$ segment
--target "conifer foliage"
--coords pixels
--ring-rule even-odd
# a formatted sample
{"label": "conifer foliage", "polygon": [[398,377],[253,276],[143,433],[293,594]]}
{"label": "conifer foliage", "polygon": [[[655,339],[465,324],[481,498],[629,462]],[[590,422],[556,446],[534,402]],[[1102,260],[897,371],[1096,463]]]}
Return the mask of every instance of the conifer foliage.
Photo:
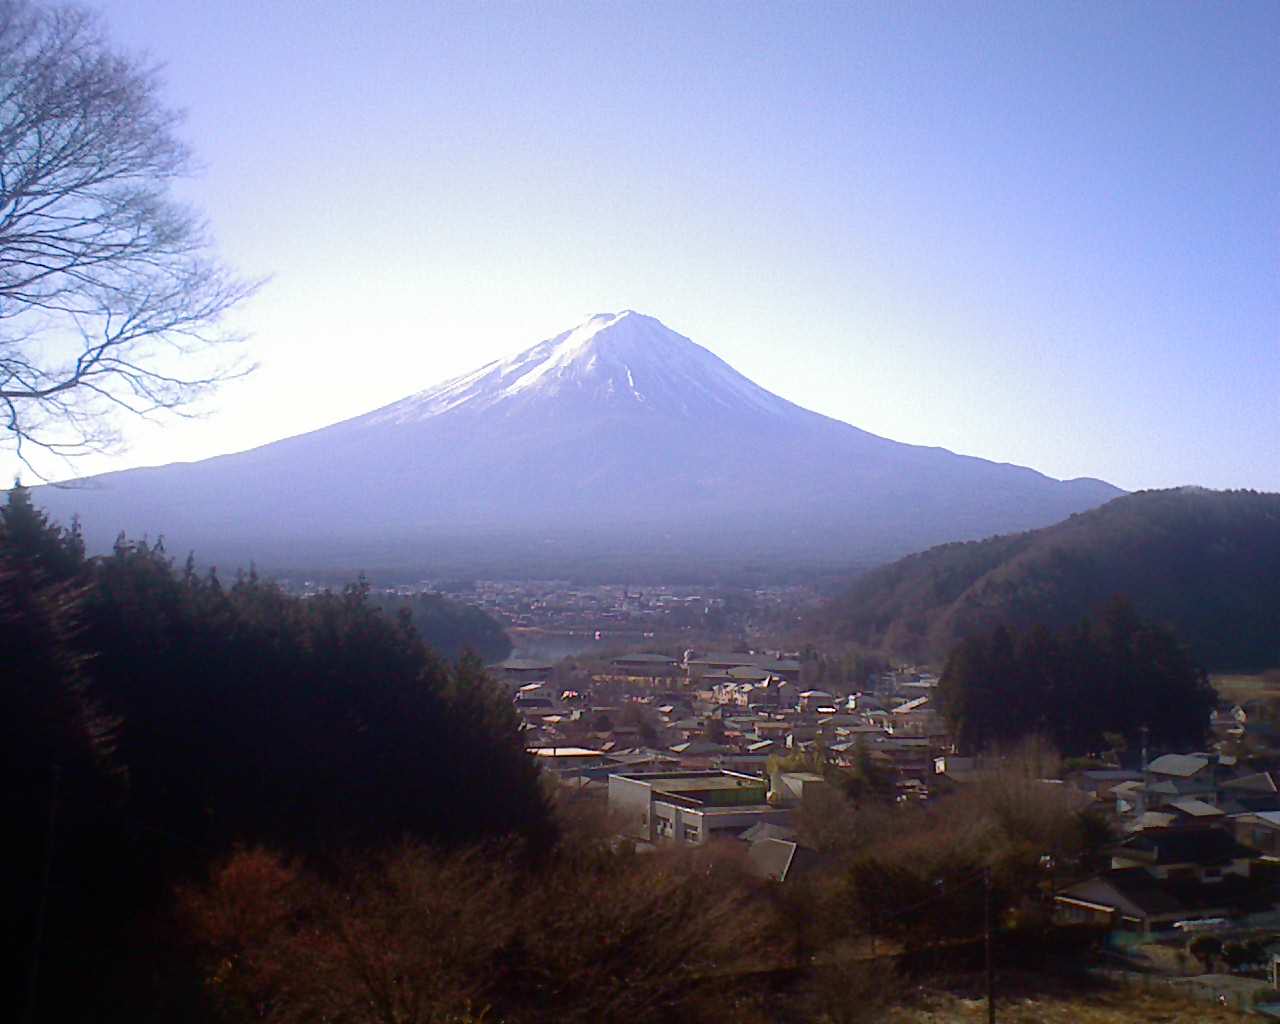
{"label": "conifer foliage", "polygon": [[407,616],[388,615],[371,604],[366,584],[300,599],[249,572],[225,586],[215,571],[197,572],[191,559],[179,570],[159,543],[119,541],[109,556],[86,560],[78,531],[50,523],[17,487],[0,513],[0,723],[3,733],[5,807],[23,842],[12,849],[6,906],[14,909],[6,964],[33,979],[43,1018],[81,1014],[99,979],[118,979],[131,952],[123,937],[164,904],[174,880],[196,874],[240,844],[266,844],[312,863],[410,838],[448,847],[514,834],[532,852],[546,847],[554,832],[534,765],[524,751],[513,710],[470,656],[448,664],[423,645]]}
{"label": "conifer foliage", "polygon": [[1216,696],[1204,671],[1170,630],[1142,620],[1128,603],[1117,597],[1095,618],[1056,632],[1040,625],[1021,633],[1002,626],[987,634],[963,639],[950,654],[940,682],[939,695],[960,747],[973,750],[1009,745],[1031,734],[1047,737],[1064,753],[1078,755],[1102,749],[1105,734],[1119,734],[1135,746],[1144,727],[1154,745],[1192,750],[1203,742]]}

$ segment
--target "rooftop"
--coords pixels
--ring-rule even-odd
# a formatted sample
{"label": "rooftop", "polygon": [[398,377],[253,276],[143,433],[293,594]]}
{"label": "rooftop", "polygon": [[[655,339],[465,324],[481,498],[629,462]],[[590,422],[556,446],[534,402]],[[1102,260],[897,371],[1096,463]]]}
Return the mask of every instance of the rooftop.
{"label": "rooftop", "polygon": [[554,665],[540,660],[529,659],[511,658],[493,667],[503,670],[528,672],[529,671],[542,671],[549,672],[554,669]]}
{"label": "rooftop", "polygon": [[1189,798],[1185,798],[1169,802],[1169,806],[1183,813],[1195,818],[1203,818],[1220,817],[1225,813],[1219,808],[1200,800]]}
{"label": "rooftop", "polygon": [[677,659],[671,656],[652,653],[623,654],[612,659],[615,664],[641,665],[648,664],[673,665],[677,663]]}
{"label": "rooftop", "polygon": [[765,804],[767,790],[766,784],[762,778],[724,770],[703,771],[635,772],[615,773],[616,777],[647,783],[655,794],[668,801],[703,810]]}
{"label": "rooftop", "polygon": [[709,653],[688,659],[688,665],[718,665],[733,666],[756,665],[760,660],[757,656],[749,654],[717,653]]}
{"label": "rooftop", "polygon": [[532,748],[527,752],[537,757],[550,758],[562,758],[605,757],[605,752],[598,750],[573,746],[551,746],[553,747]]}
{"label": "rooftop", "polygon": [[795,838],[797,832],[794,828],[770,822],[758,822],[740,834],[739,839],[749,842],[756,842],[768,838],[790,840]]}
{"label": "rooftop", "polygon": [[1247,879],[1234,876],[1214,885],[1204,886],[1194,882],[1170,883],[1153,878],[1141,868],[1111,869],[1090,880],[1068,887],[1059,894],[1058,899],[1077,900],[1099,906],[1117,906],[1125,913],[1137,912],[1150,917],[1194,916],[1209,910],[1214,911],[1236,907],[1256,897],[1258,888]]}
{"label": "rooftop", "polygon": [[1235,859],[1256,857],[1256,853],[1240,844],[1228,832],[1215,828],[1197,828],[1180,829],[1149,828],[1134,834],[1112,849],[1113,856],[1128,857],[1160,865],[1179,864],[1196,864],[1202,866],[1213,866],[1223,864]]}
{"label": "rooftop", "polygon": [[798,846],[789,840],[774,838],[763,838],[752,843],[748,853],[749,860],[753,870],[762,877],[781,882],[785,880]]}
{"label": "rooftop", "polygon": [[1223,783],[1221,788],[1260,793],[1277,793],[1277,788],[1273,778],[1269,772],[1261,772],[1254,774],[1248,775]]}
{"label": "rooftop", "polygon": [[1208,759],[1197,755],[1181,754],[1166,754],[1155,759],[1148,764],[1148,771],[1159,774],[1188,778],[1205,768],[1209,763]]}

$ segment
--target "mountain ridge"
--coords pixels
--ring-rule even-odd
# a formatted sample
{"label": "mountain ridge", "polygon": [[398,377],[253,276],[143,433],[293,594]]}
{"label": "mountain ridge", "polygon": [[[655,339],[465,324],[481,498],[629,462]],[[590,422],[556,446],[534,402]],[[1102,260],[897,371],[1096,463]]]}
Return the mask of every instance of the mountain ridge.
{"label": "mountain ridge", "polygon": [[899,554],[931,543],[1048,523],[1122,492],[1099,480],[1055,481],[1032,469],[896,442],[799,406],[750,381],[709,350],[646,315],[628,310],[596,316],[530,348],[356,417],[239,453],[202,461],[100,475],[79,490],[41,490],[38,497],[56,516],[82,515],[91,549],[107,548],[119,530],[165,536],[218,560],[252,558],[269,565],[350,563],[354,569],[410,554],[426,565],[502,536],[511,556],[547,541],[562,550],[676,552],[780,561]]}
{"label": "mountain ridge", "polygon": [[1041,529],[975,541],[941,545],[869,571],[826,607],[815,623],[818,631],[911,660],[941,662],[956,641],[1003,625],[1023,629],[1039,624],[1057,628],[1074,624],[1117,594],[1127,597],[1142,615],[1173,627],[1211,669],[1263,669],[1280,664],[1280,494],[1184,487],[1136,492]]}

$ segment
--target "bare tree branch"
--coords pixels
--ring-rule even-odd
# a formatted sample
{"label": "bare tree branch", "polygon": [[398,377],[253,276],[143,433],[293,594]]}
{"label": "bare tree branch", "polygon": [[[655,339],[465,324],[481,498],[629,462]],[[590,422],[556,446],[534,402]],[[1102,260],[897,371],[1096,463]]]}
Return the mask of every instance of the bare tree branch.
{"label": "bare tree branch", "polygon": [[225,354],[225,347],[243,339],[223,327],[224,316],[261,284],[236,277],[214,258],[207,229],[195,212],[169,197],[172,182],[192,171],[191,153],[175,134],[180,115],[160,104],[158,70],[111,49],[97,16],[76,6],[47,6],[28,0],[0,0],[0,438],[30,470],[32,448],[67,458],[112,449],[120,440],[111,416],[116,410],[143,417],[188,406],[227,380],[253,369]]}

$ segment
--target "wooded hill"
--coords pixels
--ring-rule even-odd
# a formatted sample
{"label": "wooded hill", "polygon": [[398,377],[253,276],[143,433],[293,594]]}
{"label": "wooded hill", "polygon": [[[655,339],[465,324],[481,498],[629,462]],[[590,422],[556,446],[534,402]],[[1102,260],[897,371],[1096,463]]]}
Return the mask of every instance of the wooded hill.
{"label": "wooded hill", "polygon": [[421,592],[409,595],[382,593],[370,596],[370,603],[391,616],[406,612],[418,636],[440,657],[454,663],[468,651],[488,664],[504,660],[512,652],[512,644],[501,622],[482,609],[452,600],[439,593]]}
{"label": "wooded hill", "polygon": [[300,599],[249,572],[227,581],[174,563],[161,546],[120,539],[111,555],[87,559],[79,530],[54,524],[16,487],[0,507],[0,794],[14,839],[6,848],[8,871],[0,882],[4,919],[0,982],[40,1007],[39,1020],[206,1020],[162,1002],[191,995],[174,939],[158,937],[174,886],[199,877],[235,848],[270,847],[284,858],[334,866],[350,851],[385,849],[407,840],[448,847],[499,840],[540,855],[555,839],[555,825],[507,693],[489,682],[477,657],[447,663],[428,648],[413,626],[412,609],[390,614],[372,604],[364,583]]}
{"label": "wooded hill", "polygon": [[1126,596],[1143,617],[1172,627],[1201,663],[1211,670],[1251,670],[1280,665],[1280,494],[1181,488],[1130,494],[1046,528],[979,541],[938,546],[867,573],[825,608],[815,623],[819,632],[914,661],[941,662],[958,640],[1004,626],[1023,628],[1038,624],[1056,627],[1074,623],[1116,595]]}

